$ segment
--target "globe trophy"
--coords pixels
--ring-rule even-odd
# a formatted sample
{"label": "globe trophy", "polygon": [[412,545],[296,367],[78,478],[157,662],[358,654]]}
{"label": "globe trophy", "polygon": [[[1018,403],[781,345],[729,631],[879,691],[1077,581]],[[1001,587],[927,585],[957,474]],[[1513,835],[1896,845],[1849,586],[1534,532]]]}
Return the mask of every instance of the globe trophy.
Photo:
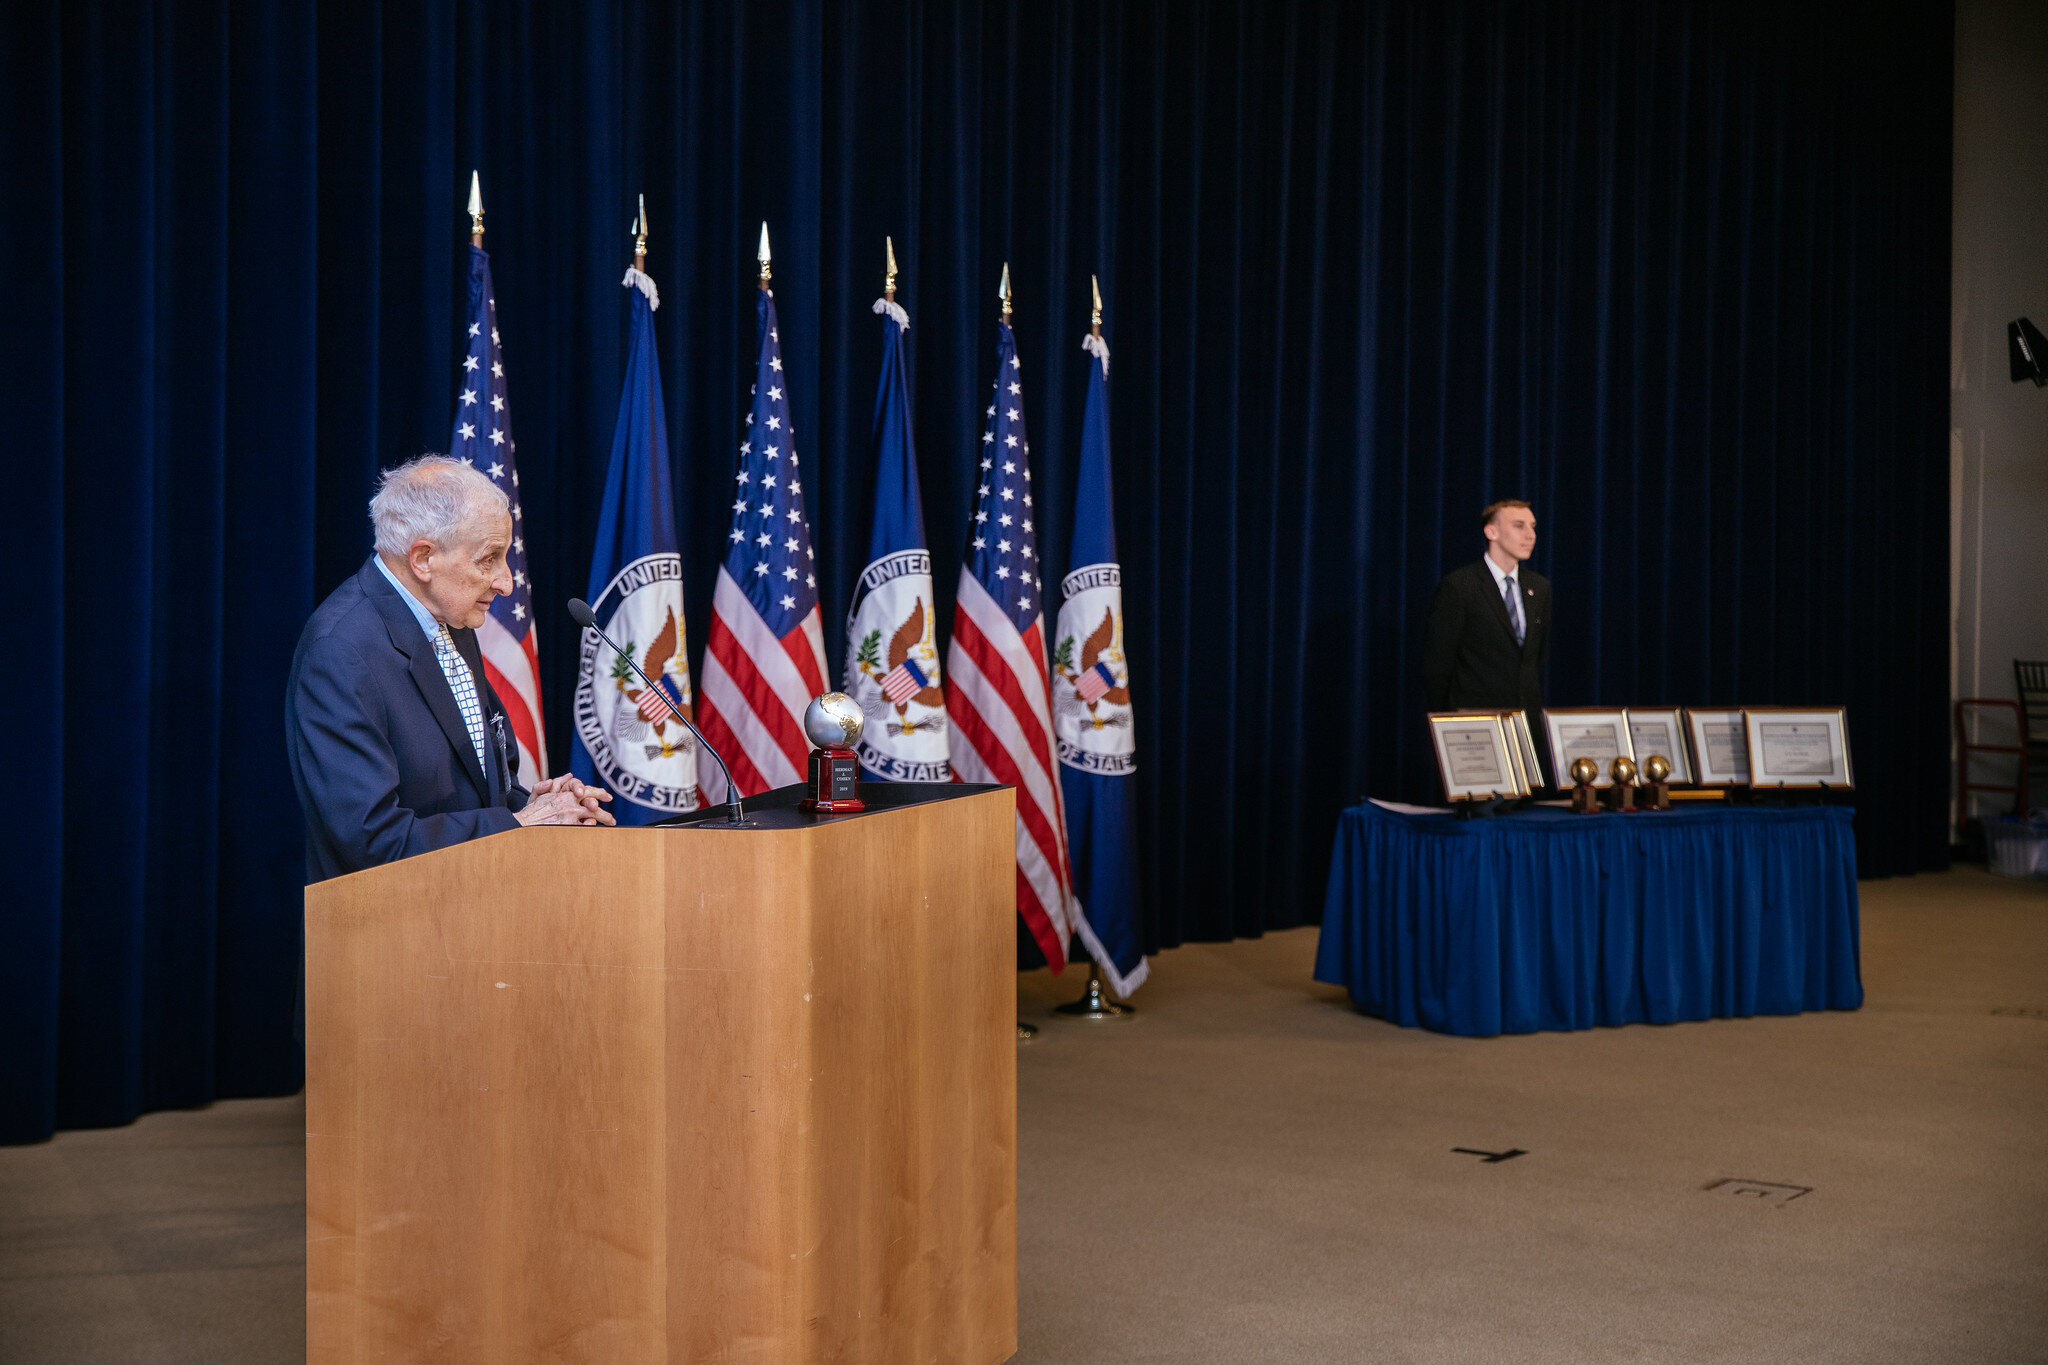
{"label": "globe trophy", "polygon": [[1641,766],[1642,776],[1647,780],[1648,788],[1647,809],[1666,812],[1671,809],[1668,783],[1673,768],[1669,760],[1660,754],[1651,754],[1645,758]]}
{"label": "globe trophy", "polygon": [[1635,813],[1634,794],[1638,772],[1634,760],[1627,755],[1617,755],[1612,761],[1609,769],[1615,795],[1615,810],[1626,813]]}
{"label": "globe trophy", "polygon": [[1587,757],[1580,757],[1570,765],[1569,774],[1574,783],[1571,808],[1574,813],[1587,814],[1599,813],[1598,795],[1593,785],[1599,771],[1596,761]]}
{"label": "globe trophy", "polygon": [[808,796],[800,803],[801,810],[831,814],[863,811],[866,807],[858,795],[859,761],[853,748],[864,727],[864,715],[858,704],[843,692],[828,692],[815,698],[807,707],[802,724],[806,735],[816,747],[809,756]]}

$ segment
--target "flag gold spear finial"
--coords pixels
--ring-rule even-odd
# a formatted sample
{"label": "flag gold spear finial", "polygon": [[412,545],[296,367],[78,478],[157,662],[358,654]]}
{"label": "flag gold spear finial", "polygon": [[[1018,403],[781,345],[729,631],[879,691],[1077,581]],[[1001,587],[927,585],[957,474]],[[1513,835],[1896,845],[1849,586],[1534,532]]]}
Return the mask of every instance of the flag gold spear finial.
{"label": "flag gold spear finial", "polygon": [[771,279],[771,256],[767,223],[763,220],[757,256],[760,268],[759,281],[762,288],[767,288]]}
{"label": "flag gold spear finial", "polygon": [[473,170],[467,208],[472,220],[471,231],[471,243],[473,247],[481,247],[484,230],[483,221],[483,208],[480,189],[480,177],[478,171]]}
{"label": "flag gold spear finial", "polygon": [[1102,299],[1099,287],[1099,282],[1096,276],[1091,275],[1092,306],[1091,325],[1091,334],[1099,340],[1101,334],[1102,310]]}
{"label": "flag gold spear finial", "polygon": [[888,301],[894,303],[898,270],[896,259],[893,252],[893,239],[885,235],[886,272],[884,297]]}
{"label": "flag gold spear finial", "polygon": [[1003,266],[999,294],[1001,305],[1002,320],[1007,325],[1010,319],[1012,311],[1012,295],[1007,261]]}
{"label": "flag gold spear finial", "polygon": [[634,269],[644,272],[648,231],[643,193],[639,195],[638,214],[634,227],[635,240],[634,251]]}

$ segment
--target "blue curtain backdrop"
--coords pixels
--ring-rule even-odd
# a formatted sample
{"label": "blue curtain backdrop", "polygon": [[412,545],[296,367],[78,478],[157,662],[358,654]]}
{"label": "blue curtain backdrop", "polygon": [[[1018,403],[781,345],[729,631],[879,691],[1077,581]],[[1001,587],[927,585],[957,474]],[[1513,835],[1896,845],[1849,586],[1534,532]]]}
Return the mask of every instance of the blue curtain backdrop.
{"label": "blue curtain backdrop", "polygon": [[[1315,918],[1337,811],[1363,793],[1432,796],[1416,656],[1435,579],[1480,552],[1476,508],[1518,494],[1539,510],[1538,566],[1557,586],[1552,703],[1844,702],[1851,712],[1864,873],[1933,868],[1946,859],[1946,356],[1952,24],[1947,5],[1805,0],[1304,1],[1180,0],[543,5],[472,0],[25,0],[0,8],[0,415],[5,535],[21,574],[0,712],[19,797],[0,837],[0,1140],[300,1084],[291,1028],[302,855],[279,729],[285,667],[305,615],[368,551],[364,506],[377,468],[446,442],[459,347],[467,172],[482,170],[538,603],[559,603],[586,576],[624,354],[623,273],[634,195],[647,193],[693,658],[701,650],[745,388],[757,224],[770,219],[798,440],[813,471],[827,618],[843,611],[866,544],[867,444],[884,233],[901,259],[925,504],[947,621],[1004,260],[1011,262],[1044,507],[1071,506],[1090,272],[1101,277],[1116,360],[1115,465],[1137,701],[1148,945],[1253,933]],[[542,663],[556,763],[567,743],[571,628],[547,610]],[[1041,525],[1048,562],[1066,562],[1066,526]]]}

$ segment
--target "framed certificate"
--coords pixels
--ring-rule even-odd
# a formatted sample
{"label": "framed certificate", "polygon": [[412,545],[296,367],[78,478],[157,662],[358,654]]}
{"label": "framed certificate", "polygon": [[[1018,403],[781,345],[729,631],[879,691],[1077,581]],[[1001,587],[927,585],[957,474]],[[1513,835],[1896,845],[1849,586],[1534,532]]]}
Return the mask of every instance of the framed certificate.
{"label": "framed certificate", "polygon": [[1793,787],[1854,788],[1849,755],[1844,708],[1753,707],[1742,710],[1753,787]]}
{"label": "framed certificate", "polygon": [[1456,712],[1432,713],[1445,716],[1454,715],[1470,717],[1498,717],[1502,726],[1512,764],[1522,787],[1517,795],[1530,796],[1544,783],[1526,712],[1515,710],[1462,709]]}
{"label": "framed certificate", "polygon": [[1635,758],[1640,765],[1653,755],[1663,755],[1671,765],[1670,785],[1694,785],[1693,768],[1688,758],[1683,716],[1680,708],[1632,708],[1625,712]]}
{"label": "framed certificate", "polygon": [[1748,743],[1742,709],[1704,709],[1686,708],[1685,717],[1692,744],[1696,781],[1703,785],[1748,785],[1751,781]]}
{"label": "framed certificate", "polygon": [[1593,759],[1599,770],[1593,785],[1598,789],[1612,786],[1610,766],[1614,758],[1625,755],[1636,761],[1624,710],[1612,708],[1585,707],[1581,708],[1546,708],[1543,713],[1554,774],[1561,789],[1568,784],[1571,764],[1581,757]]}
{"label": "framed certificate", "polygon": [[1511,753],[1508,732],[1498,712],[1477,714],[1433,713],[1427,718],[1446,798],[1451,801],[1487,800],[1529,794],[1517,773],[1516,756]]}
{"label": "framed certificate", "polygon": [[1545,784],[1540,768],[1527,711],[1517,711],[1506,713],[1512,732],[1511,737],[1522,753],[1531,792],[1537,787]]}

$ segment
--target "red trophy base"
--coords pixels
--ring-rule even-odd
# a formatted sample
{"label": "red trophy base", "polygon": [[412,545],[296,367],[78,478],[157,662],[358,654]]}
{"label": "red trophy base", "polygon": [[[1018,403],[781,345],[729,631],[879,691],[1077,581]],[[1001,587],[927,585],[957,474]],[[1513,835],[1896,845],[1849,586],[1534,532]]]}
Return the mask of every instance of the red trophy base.
{"label": "red trophy base", "polygon": [[857,754],[849,748],[814,749],[809,756],[808,797],[799,804],[802,811],[822,813],[844,813],[865,811],[865,804],[857,795],[859,767]]}

